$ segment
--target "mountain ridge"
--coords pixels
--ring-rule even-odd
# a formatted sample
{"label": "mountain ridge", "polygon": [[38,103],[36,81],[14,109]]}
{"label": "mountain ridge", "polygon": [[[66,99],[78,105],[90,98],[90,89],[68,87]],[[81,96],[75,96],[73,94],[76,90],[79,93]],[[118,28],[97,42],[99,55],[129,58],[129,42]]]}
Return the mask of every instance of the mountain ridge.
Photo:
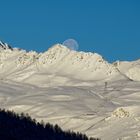
{"label": "mountain ridge", "polygon": [[138,76],[140,63],[139,61],[129,62],[120,62],[120,61],[112,63],[112,64],[103,59],[103,57],[97,53],[85,52],[82,51],[78,52],[74,50],[71,50],[65,46],[60,44],[56,44],[43,53],[38,53],[34,51],[29,51],[12,48],[6,43],[1,42],[0,45],[2,46],[3,50],[4,51],[0,51],[0,70],[1,70],[0,74],[1,78],[4,74],[6,78],[15,79],[20,79],[16,77],[19,77],[23,80],[28,82],[30,76],[31,77],[35,80],[39,79],[38,78],[34,78],[40,73],[46,73],[46,75],[56,75],[64,77],[71,77],[76,79],[85,80],[108,80],[118,76],[122,77],[120,76],[128,77],[128,79],[136,81],[140,81],[140,77]]}

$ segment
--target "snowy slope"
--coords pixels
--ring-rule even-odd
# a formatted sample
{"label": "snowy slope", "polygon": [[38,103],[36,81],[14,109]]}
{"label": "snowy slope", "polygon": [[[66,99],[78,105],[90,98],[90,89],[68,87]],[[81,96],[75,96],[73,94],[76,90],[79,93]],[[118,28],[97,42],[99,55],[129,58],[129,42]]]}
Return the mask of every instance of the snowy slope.
{"label": "snowy slope", "polygon": [[43,119],[44,121],[59,124],[64,129],[69,129],[85,133],[90,136],[98,137],[104,140],[108,140],[127,139],[131,140],[140,139],[140,113],[139,109],[140,105],[140,60],[129,62],[115,62],[111,64],[106,61],[98,53],[93,53],[77,52],[69,49],[63,45],[57,44],[52,47],[47,51],[43,53],[37,53],[33,51],[28,52],[14,48],[6,47],[5,43],[0,44],[0,107],[10,109],[19,112],[26,112],[39,121]]}
{"label": "snowy slope", "polygon": [[117,65],[118,70],[127,77],[133,81],[140,81],[140,60],[135,60],[137,61],[127,62],[129,61],[122,62],[118,62],[116,63]]}

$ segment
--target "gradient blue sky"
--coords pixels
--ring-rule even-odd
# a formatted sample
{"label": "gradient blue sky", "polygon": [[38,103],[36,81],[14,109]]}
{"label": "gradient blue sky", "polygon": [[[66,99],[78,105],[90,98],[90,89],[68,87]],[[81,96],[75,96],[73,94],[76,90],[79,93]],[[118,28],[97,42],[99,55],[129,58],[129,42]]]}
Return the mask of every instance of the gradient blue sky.
{"label": "gradient blue sky", "polygon": [[79,50],[95,52],[99,53],[110,62],[117,60],[134,60],[140,58],[140,0],[0,0],[0,39],[12,45],[12,46],[22,48],[28,50],[35,50],[41,52],[47,50],[48,48],[56,43],[61,43],[65,40],[69,38],[73,38],[77,40],[79,44]]}

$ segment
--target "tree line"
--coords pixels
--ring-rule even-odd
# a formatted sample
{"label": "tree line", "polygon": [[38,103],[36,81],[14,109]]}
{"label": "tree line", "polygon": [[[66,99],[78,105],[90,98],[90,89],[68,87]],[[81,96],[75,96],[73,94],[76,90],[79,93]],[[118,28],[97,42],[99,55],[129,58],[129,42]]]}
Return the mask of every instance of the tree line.
{"label": "tree line", "polygon": [[89,138],[84,134],[82,134],[78,132],[68,131],[64,131],[57,125],[52,125],[49,123],[37,122],[36,120],[31,118],[28,114],[23,114],[25,113],[18,114],[12,111],[4,110],[5,109],[0,109],[0,140],[100,140],[97,138]]}

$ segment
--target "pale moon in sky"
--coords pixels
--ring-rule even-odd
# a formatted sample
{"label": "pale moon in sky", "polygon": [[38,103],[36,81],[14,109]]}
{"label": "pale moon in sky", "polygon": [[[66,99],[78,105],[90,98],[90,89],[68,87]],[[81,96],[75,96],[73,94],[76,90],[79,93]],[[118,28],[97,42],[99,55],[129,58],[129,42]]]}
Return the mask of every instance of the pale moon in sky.
{"label": "pale moon in sky", "polygon": [[78,48],[79,46],[77,41],[73,39],[68,39],[64,41],[63,44],[65,46],[72,50],[78,50]]}

